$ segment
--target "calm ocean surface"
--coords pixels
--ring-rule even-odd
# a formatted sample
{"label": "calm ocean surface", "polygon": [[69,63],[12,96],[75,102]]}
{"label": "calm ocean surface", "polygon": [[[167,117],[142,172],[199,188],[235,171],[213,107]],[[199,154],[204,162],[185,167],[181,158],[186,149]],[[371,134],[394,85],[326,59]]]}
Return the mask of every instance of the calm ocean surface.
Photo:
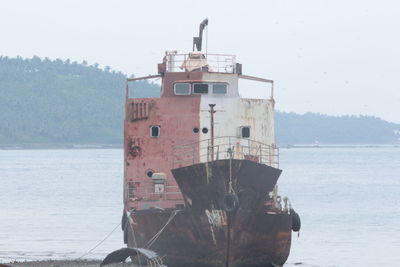
{"label": "calm ocean surface", "polygon": [[[278,184],[281,196],[289,196],[295,210],[300,214],[302,221],[302,228],[299,239],[294,233],[291,254],[286,265],[311,267],[332,266],[400,266],[400,148],[388,147],[386,148],[307,148],[281,149],[280,157],[281,167],[284,171]],[[0,263],[15,260],[60,259],[72,259],[80,256],[92,248],[119,224],[122,212],[122,195],[123,155],[120,149],[90,149],[85,150],[0,150]],[[102,259],[107,253],[124,246],[120,227],[103,244],[87,257]]]}

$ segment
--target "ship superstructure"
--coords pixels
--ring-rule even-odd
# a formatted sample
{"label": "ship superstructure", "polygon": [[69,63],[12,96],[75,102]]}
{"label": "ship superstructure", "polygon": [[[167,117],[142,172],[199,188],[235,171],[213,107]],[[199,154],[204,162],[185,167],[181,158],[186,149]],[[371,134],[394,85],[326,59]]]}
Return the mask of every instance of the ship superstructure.
{"label": "ship superstructure", "polygon": [[[162,80],[161,98],[138,99],[126,97],[125,142],[126,149],[125,158],[125,201],[129,207],[137,210],[155,207],[174,208],[184,204],[182,196],[171,171],[174,168],[196,163],[206,162],[212,159],[228,159],[227,149],[233,147],[234,158],[253,160],[276,167],[278,163],[277,150],[274,143],[274,101],[272,96],[268,99],[244,99],[239,96],[238,85],[238,80],[243,77],[238,70],[234,56],[226,55],[207,55],[207,58],[215,58],[219,68],[217,73],[207,62],[204,54],[199,52],[179,55],[168,51],[165,60],[160,69]],[[210,105],[215,105],[213,126],[211,124]],[[258,79],[267,82],[272,85],[272,80]],[[198,65],[197,69],[188,66]],[[176,63],[183,68],[175,67]],[[196,63],[202,61],[201,65]]]}

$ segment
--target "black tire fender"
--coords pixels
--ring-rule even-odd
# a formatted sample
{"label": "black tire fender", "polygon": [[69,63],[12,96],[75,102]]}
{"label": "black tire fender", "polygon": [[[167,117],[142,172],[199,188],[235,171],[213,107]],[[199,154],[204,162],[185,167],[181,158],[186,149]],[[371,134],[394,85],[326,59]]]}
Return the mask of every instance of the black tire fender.
{"label": "black tire fender", "polygon": [[297,212],[296,213],[294,209],[290,209],[290,213],[292,221],[292,229],[295,233],[296,232],[300,231],[301,227],[301,222],[299,214]]}
{"label": "black tire fender", "polygon": [[123,231],[126,227],[127,220],[127,216],[125,210],[123,210],[123,212],[121,220],[121,228]]}
{"label": "black tire fender", "polygon": [[126,226],[123,232],[123,234],[124,244],[128,244],[128,226],[126,223]]}

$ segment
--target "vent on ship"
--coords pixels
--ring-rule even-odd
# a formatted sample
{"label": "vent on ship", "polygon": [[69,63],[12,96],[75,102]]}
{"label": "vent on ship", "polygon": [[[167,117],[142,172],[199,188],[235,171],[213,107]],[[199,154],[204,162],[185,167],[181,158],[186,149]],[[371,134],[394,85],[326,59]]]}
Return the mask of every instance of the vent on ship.
{"label": "vent on ship", "polygon": [[146,103],[132,103],[131,106],[131,121],[135,121],[148,119],[149,109],[149,105]]}

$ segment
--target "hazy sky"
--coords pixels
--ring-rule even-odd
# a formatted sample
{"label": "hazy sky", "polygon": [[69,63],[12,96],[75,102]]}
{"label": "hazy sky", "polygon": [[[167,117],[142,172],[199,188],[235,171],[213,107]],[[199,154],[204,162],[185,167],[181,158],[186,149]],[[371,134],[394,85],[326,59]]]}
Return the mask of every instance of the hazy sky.
{"label": "hazy sky", "polygon": [[372,0],[318,0],[208,1],[187,1],[115,0],[111,1],[93,0],[1,0],[0,36],[0,55],[30,57],[35,56],[68,59],[79,61],[86,60],[91,64],[96,62],[103,66],[108,65],[127,74],[144,75],[156,73],[156,63],[161,61],[165,50],[176,49],[180,52],[188,52],[192,47],[192,37],[198,33],[198,25],[204,18],[209,17],[208,36],[208,52],[236,54],[245,74],[274,79],[276,83],[277,110],[303,113],[309,111],[336,115],[349,114],[365,114],[378,116],[391,121],[400,123],[400,84],[398,80],[400,68],[400,5],[398,1]]}

